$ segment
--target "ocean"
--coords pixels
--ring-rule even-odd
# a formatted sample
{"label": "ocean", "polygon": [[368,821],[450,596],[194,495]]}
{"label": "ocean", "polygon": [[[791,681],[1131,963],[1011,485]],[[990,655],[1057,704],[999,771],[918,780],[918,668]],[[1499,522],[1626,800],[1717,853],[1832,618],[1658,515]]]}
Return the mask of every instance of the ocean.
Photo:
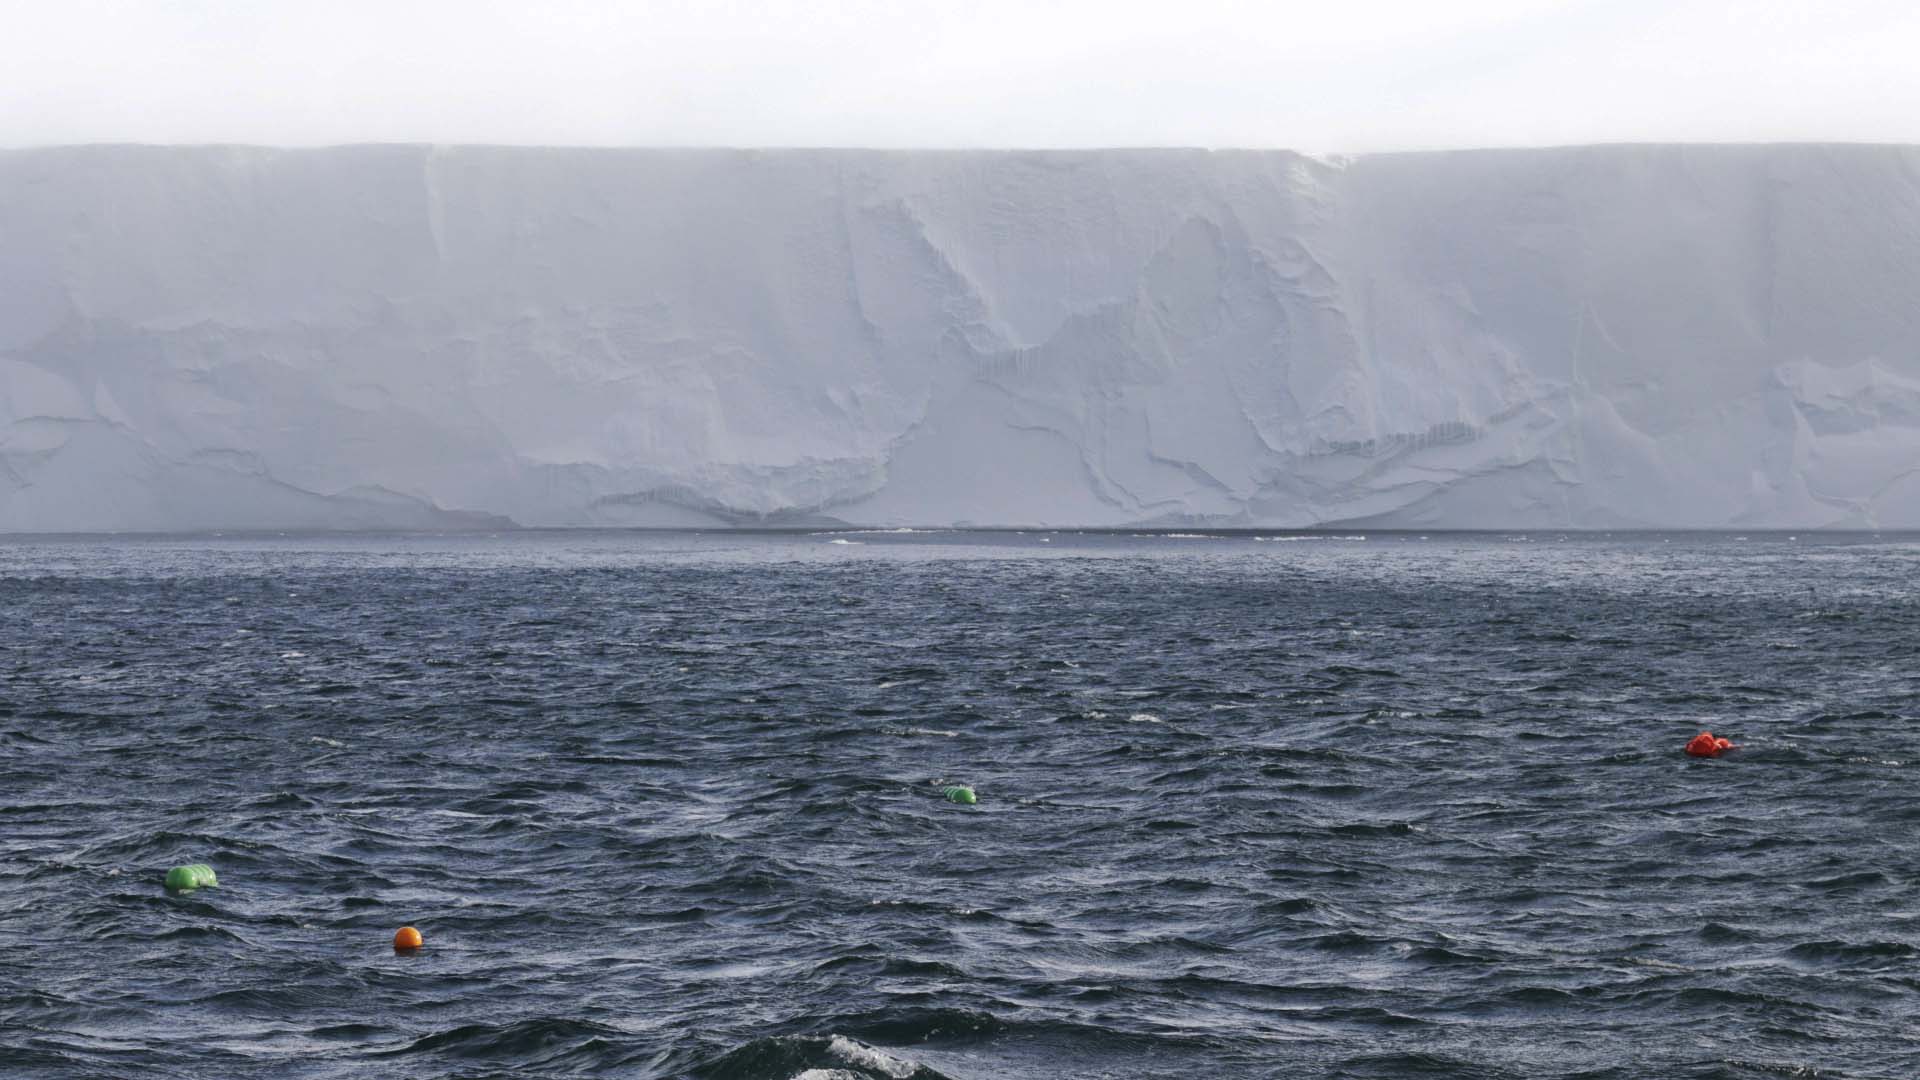
{"label": "ocean", "polygon": [[[1263,1077],[1620,1079],[1920,1076],[1920,538],[1896,534],[666,532],[0,538],[0,1075],[38,1078],[685,1077],[713,1080]],[[171,894],[165,871],[195,861],[215,868],[218,887]],[[1706,728],[1741,745],[1720,759],[1689,759],[1681,746]],[[396,954],[399,927],[418,927],[424,948]]]}

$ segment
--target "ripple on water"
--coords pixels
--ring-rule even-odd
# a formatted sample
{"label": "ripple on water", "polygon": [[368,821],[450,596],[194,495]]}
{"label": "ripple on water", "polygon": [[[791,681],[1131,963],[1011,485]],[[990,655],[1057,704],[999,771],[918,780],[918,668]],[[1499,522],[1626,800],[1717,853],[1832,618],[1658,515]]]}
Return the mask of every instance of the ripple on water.
{"label": "ripple on water", "polygon": [[[0,556],[0,1063],[20,1076],[617,1076],[831,1080],[1214,1076],[1595,1078],[1920,1075],[1916,809],[1900,781],[1920,753],[1909,664],[1920,545],[1836,538],[1504,537],[1206,537],[860,532],[858,554],[825,535],[534,534],[2,542]],[[170,896],[158,884],[171,864],[214,862],[220,887]],[[1748,745],[1738,756],[1692,763],[1677,747],[1704,727]],[[422,927],[426,948],[397,956],[388,943],[398,925]],[[975,787],[975,807],[940,798],[948,784]]]}

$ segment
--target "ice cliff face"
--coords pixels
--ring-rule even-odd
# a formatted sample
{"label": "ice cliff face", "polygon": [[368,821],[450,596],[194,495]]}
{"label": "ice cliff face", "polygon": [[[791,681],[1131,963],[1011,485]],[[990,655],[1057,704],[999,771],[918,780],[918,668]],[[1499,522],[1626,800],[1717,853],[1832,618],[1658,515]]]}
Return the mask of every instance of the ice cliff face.
{"label": "ice cliff face", "polygon": [[870,524],[1367,524],[1436,527],[1920,526],[1920,151],[1907,147],[1609,147],[1375,156],[1330,163],[1281,152],[789,152],[360,147],[314,150],[103,147],[0,152],[0,530],[779,522],[824,517]]}

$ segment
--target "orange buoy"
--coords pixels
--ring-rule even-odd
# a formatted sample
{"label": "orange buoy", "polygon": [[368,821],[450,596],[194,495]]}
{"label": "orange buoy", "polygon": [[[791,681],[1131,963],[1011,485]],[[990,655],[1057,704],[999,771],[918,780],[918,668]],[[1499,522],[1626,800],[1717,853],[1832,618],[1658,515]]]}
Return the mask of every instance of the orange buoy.
{"label": "orange buoy", "polygon": [[1714,736],[1710,731],[1703,731],[1688,742],[1684,749],[1687,755],[1697,757],[1717,757],[1726,751],[1737,747],[1728,739]]}
{"label": "orange buoy", "polygon": [[396,952],[406,952],[419,949],[423,943],[422,935],[416,928],[409,926],[400,928],[394,935],[393,946]]}

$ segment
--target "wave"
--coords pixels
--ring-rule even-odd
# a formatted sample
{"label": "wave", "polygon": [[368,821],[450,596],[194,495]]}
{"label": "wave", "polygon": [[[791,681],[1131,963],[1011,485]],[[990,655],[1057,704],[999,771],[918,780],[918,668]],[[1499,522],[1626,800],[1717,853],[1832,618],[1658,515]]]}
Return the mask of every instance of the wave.
{"label": "wave", "polygon": [[757,1038],[692,1071],[697,1080],[950,1080],[946,1075],[931,1068],[841,1034],[820,1036],[794,1035]]}
{"label": "wave", "polygon": [[636,1058],[644,1051],[628,1033],[588,1021],[559,1017],[536,1017],[498,1024],[469,1024],[421,1037],[405,1045],[371,1052],[368,1056],[379,1058],[421,1055],[543,1069],[605,1069]]}

